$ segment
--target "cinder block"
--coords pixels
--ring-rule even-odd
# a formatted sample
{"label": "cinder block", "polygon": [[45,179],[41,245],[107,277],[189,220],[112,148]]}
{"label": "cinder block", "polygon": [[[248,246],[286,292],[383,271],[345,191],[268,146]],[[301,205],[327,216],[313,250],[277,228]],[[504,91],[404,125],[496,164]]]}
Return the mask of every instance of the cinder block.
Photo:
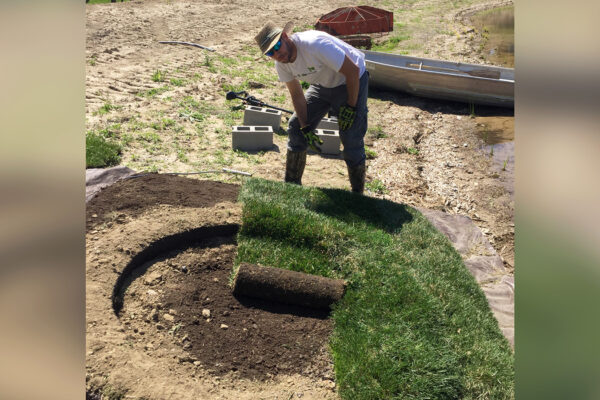
{"label": "cinder block", "polygon": [[328,118],[326,117],[321,120],[317,126],[317,129],[332,130],[339,130],[339,127],[337,118],[331,117],[333,118]]}
{"label": "cinder block", "polygon": [[232,126],[232,148],[237,150],[248,151],[252,151],[269,150],[273,148],[273,130],[271,126]]}
{"label": "cinder block", "polygon": [[278,131],[281,125],[281,121],[282,113],[281,111],[268,108],[253,106],[246,106],[244,114],[243,125],[248,126],[271,126],[274,132]]}
{"label": "cinder block", "polygon": [[323,144],[320,147],[322,151],[322,154],[336,155],[340,154],[340,145],[341,143],[338,130],[316,129],[315,132],[318,137],[323,140]]}

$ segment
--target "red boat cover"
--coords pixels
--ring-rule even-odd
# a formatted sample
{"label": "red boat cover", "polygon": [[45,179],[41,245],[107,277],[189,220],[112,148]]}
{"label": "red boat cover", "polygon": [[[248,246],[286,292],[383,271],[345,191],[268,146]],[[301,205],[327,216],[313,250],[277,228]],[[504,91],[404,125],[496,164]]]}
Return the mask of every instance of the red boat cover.
{"label": "red boat cover", "polygon": [[393,31],[393,13],[388,11],[368,6],[358,6],[354,7],[349,7],[339,8],[320,17],[315,26],[316,29],[324,31],[336,36],[341,35],[361,34]]}

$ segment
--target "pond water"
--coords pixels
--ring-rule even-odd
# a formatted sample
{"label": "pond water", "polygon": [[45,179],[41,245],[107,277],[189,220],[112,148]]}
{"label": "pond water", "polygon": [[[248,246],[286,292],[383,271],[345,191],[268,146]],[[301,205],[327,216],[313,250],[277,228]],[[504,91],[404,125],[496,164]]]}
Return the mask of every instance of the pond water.
{"label": "pond water", "polygon": [[482,51],[488,63],[514,68],[514,6],[491,9],[481,12],[472,16],[471,21],[476,29],[483,36]]}
{"label": "pond water", "polygon": [[[509,193],[514,194],[514,112],[501,111],[496,113],[491,110],[486,110],[479,114],[475,108],[478,135],[483,139],[485,144],[482,150],[492,159],[492,167],[505,183]],[[514,6],[486,10],[471,17],[471,22],[484,39],[482,45],[482,52],[486,60],[486,64],[496,65],[510,68],[514,68]]]}

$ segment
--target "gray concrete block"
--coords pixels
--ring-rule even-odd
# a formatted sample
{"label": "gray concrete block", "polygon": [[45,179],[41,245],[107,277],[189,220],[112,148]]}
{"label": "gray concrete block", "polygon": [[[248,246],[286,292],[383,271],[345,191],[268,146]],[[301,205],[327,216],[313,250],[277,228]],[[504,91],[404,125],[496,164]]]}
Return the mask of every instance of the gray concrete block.
{"label": "gray concrete block", "polygon": [[232,148],[236,150],[249,151],[269,150],[273,148],[273,130],[271,126],[232,126]]}
{"label": "gray concrete block", "polygon": [[317,126],[317,129],[334,130],[339,130],[338,122],[337,118],[330,118],[326,117],[321,120]]}
{"label": "gray concrete block", "polygon": [[282,113],[281,111],[268,108],[253,106],[246,106],[244,113],[243,125],[248,126],[271,126],[274,132],[278,131],[281,125],[281,121]]}
{"label": "gray concrete block", "polygon": [[317,129],[315,131],[318,137],[323,140],[323,144],[320,147],[322,151],[322,154],[336,155],[340,154],[340,149],[341,141],[339,135],[339,130]]}

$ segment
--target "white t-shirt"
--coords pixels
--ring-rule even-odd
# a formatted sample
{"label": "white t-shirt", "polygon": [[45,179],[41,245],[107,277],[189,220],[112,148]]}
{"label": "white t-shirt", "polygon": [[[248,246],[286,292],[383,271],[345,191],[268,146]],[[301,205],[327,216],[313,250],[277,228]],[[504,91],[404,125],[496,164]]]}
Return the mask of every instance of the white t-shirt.
{"label": "white t-shirt", "polygon": [[345,76],[339,72],[346,55],[359,67],[359,78],[365,71],[364,53],[335,37],[320,31],[306,31],[294,34],[290,37],[297,49],[297,57],[293,63],[285,63],[275,62],[275,67],[281,82],[289,82],[295,78],[313,84],[317,84],[328,88],[332,88],[345,83]]}

